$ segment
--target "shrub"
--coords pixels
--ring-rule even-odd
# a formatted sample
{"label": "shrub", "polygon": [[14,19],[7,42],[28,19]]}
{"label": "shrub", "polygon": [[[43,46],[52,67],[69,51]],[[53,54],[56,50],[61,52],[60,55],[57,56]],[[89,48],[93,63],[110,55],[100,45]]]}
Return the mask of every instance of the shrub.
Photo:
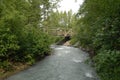
{"label": "shrub", "polygon": [[98,53],[99,54],[94,57],[95,65],[96,69],[102,80],[119,80],[120,78],[119,79],[120,73],[120,51],[115,51],[107,50],[103,50],[102,52],[102,50]]}
{"label": "shrub", "polygon": [[49,54],[50,50],[49,46],[51,43],[50,39],[49,41],[49,36],[41,31],[40,28],[38,28],[30,26],[26,26],[24,30],[23,29],[22,38],[19,43],[20,43],[21,48],[20,49],[18,52],[18,59],[19,57],[18,61],[27,62],[25,61],[30,62],[32,61],[33,64],[34,60],[36,60],[36,58],[39,58],[44,57],[44,56]]}
{"label": "shrub", "polygon": [[6,61],[9,57],[10,59],[11,55],[14,55],[19,48],[20,46],[18,44],[17,36],[13,33],[12,32],[12,31],[9,26],[10,25],[9,20],[4,20],[6,21],[2,20],[4,21],[0,21],[1,26],[0,27],[0,59],[1,61],[5,60]]}

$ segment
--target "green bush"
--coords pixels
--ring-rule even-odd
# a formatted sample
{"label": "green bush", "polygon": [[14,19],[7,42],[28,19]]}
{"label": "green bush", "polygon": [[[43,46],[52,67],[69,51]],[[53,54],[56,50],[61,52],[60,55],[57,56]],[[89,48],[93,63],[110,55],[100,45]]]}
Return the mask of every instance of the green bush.
{"label": "green bush", "polygon": [[78,38],[77,40],[76,36],[73,36],[70,42],[71,45],[74,45],[77,41],[78,43]]}
{"label": "green bush", "polygon": [[[7,0],[3,0],[1,1],[0,2],[0,68],[6,69],[13,65],[10,65],[17,62],[23,62],[27,63],[32,64],[36,61],[37,58],[40,58],[49,54],[50,49],[49,46],[51,43],[50,39],[49,41],[49,36],[41,31],[40,26],[41,28],[40,24],[42,24],[42,21],[40,20],[43,20],[41,16],[42,16],[42,12],[39,6],[42,5],[46,5],[40,1],[42,0],[32,0],[33,3],[29,2],[30,1],[20,0],[13,0],[11,1]],[[49,5],[49,2],[48,1],[44,1],[47,2]],[[45,9],[42,11],[46,10],[48,9]]]}
{"label": "green bush", "polygon": [[101,80],[120,80],[119,78],[120,74],[120,24],[120,0],[115,0],[117,1],[111,0],[84,0],[84,2],[82,6],[80,8],[78,14],[78,21],[77,25],[78,31],[77,37],[80,42],[80,46],[87,48],[94,51],[94,55],[96,55],[94,59],[95,63],[95,67],[97,71],[101,78]]}
{"label": "green bush", "polygon": [[10,56],[15,54],[18,49],[19,51],[20,46],[18,44],[17,36],[13,33],[12,32],[11,27],[13,26],[9,26],[12,24],[10,23],[9,23],[12,18],[10,20],[8,19],[4,19],[0,21],[0,25],[1,23],[0,28],[0,60],[2,61],[6,60],[5,61],[9,58],[12,57]]}
{"label": "green bush", "polygon": [[98,54],[98,55],[94,57],[95,65],[95,67],[102,80],[120,80],[120,51],[116,51],[106,50],[101,51],[103,50],[101,50]]}
{"label": "green bush", "polygon": [[11,63],[7,61],[2,61],[4,62],[0,62],[0,68],[3,69],[5,70],[3,71],[11,71],[13,68]]}
{"label": "green bush", "polygon": [[49,54],[50,50],[49,46],[51,43],[49,36],[41,31],[40,28],[28,26],[27,25],[23,31],[22,35],[22,39],[20,41],[20,48],[18,52],[18,59],[19,57],[18,61],[22,61],[24,62],[28,61],[27,62],[31,61],[33,62],[37,59],[35,58],[40,58],[45,56]]}

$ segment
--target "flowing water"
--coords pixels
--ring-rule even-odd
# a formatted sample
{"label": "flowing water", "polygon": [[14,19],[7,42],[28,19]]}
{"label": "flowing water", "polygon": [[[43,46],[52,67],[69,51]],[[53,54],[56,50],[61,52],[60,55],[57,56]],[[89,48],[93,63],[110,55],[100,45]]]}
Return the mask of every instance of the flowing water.
{"label": "flowing water", "polygon": [[65,46],[52,45],[51,47],[53,50],[53,54],[47,57],[41,61],[37,63],[30,68],[26,70],[20,72],[6,79],[7,80],[99,80],[95,72],[94,68],[91,67],[90,64],[85,63],[87,62],[85,61],[89,59],[89,58],[88,54],[77,48]]}

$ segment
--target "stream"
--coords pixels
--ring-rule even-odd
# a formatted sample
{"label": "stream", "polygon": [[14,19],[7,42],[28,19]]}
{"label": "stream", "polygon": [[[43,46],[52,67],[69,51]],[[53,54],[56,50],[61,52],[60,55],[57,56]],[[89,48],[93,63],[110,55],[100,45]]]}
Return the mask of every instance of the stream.
{"label": "stream", "polygon": [[53,48],[52,55],[48,56],[44,59],[27,69],[16,74],[6,79],[7,80],[100,80],[97,75],[94,68],[90,65],[90,62],[88,62],[89,56],[86,52],[84,52],[81,50],[77,48],[67,46],[59,45],[51,45],[52,50]]}

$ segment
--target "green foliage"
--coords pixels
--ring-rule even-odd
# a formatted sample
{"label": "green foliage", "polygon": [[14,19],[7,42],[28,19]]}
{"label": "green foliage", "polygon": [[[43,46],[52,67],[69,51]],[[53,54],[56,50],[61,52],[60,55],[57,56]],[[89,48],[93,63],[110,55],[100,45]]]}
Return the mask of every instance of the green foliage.
{"label": "green foliage", "polygon": [[35,59],[39,57],[40,58],[48,54],[49,54],[50,50],[49,46],[51,43],[50,39],[49,41],[49,36],[41,31],[39,28],[31,27],[30,29],[30,26],[26,26],[25,31],[24,29],[22,34],[24,35],[22,38],[21,42],[20,43],[21,49],[18,51],[20,59],[19,57],[18,62],[19,60],[20,62],[22,57],[23,59],[22,60],[25,61],[23,60],[28,61],[30,60],[33,61],[33,59]]}
{"label": "green foliage", "polygon": [[102,80],[119,80],[119,77],[120,73],[119,75],[120,71],[120,51],[116,51],[106,50],[101,50],[95,58],[94,57],[95,65],[96,69]]}
{"label": "green foliage", "polygon": [[[56,29],[62,29],[67,31],[68,30],[74,27],[76,22],[75,19],[76,21],[75,14],[72,13],[72,11],[64,12],[55,11],[57,12],[52,12],[48,17],[43,23],[44,28],[45,26],[48,30],[51,29],[49,30],[54,29],[58,30]],[[52,32],[51,31],[51,33],[52,33]]]}
{"label": "green foliage", "polygon": [[94,51],[96,56],[95,59],[95,66],[98,72],[101,77],[102,80],[119,80],[120,72],[120,65],[119,61],[120,55],[120,19],[120,0],[115,0],[117,1],[111,0],[85,0],[83,4],[79,10],[78,15],[77,13],[78,20],[76,30],[77,28],[77,35],[76,35],[78,40],[80,41],[80,45],[85,48],[87,48]]}
{"label": "green foliage", "polygon": [[0,62],[0,68],[5,70],[6,71],[10,71],[12,68],[12,64],[11,63],[7,61],[2,61],[4,62]]}
{"label": "green foliage", "polygon": [[[45,33],[41,30],[41,25],[43,24],[43,20],[47,19],[48,17],[48,12],[50,15],[50,11],[52,8],[54,4],[54,6],[58,5],[56,4],[58,0],[54,3],[53,3],[48,0],[11,0],[13,1],[7,0],[0,0],[0,68],[4,69],[7,71],[11,69],[14,62],[22,62],[32,64],[37,60],[49,54],[50,50],[49,46],[51,43],[50,37]],[[45,18],[42,17],[45,16]],[[41,7],[42,6],[44,7]],[[44,13],[46,14],[43,14]]]}
{"label": "green foliage", "polygon": [[15,50],[18,50],[20,46],[18,45],[17,36],[13,33],[15,33],[13,29],[14,28],[15,30],[14,24],[13,26],[14,21],[13,21],[15,17],[13,16],[7,18],[6,17],[1,20],[0,21],[1,26],[0,27],[0,35],[1,33],[0,38],[0,59],[5,60],[12,55],[15,55],[13,54],[17,51]]}
{"label": "green foliage", "polygon": [[51,42],[50,40],[51,43],[56,43],[62,40],[64,37],[56,36],[51,36],[50,38]]}
{"label": "green foliage", "polygon": [[[78,40],[79,38],[80,42],[83,46],[88,45],[90,47],[94,48],[95,50],[100,48],[113,49],[118,49],[120,45],[119,40],[119,35],[120,37],[119,30],[120,30],[119,23],[120,22],[119,11],[120,7],[118,6],[120,2],[118,1],[120,0],[118,0],[115,2],[112,0],[108,1],[104,0],[99,0],[101,1],[96,0],[88,1],[90,0],[85,0],[84,4],[81,7],[78,14],[80,17],[80,19],[78,21],[78,33],[79,31],[78,36]],[[109,43],[109,47],[107,46]]]}
{"label": "green foliage", "polygon": [[78,43],[79,40],[75,37],[77,36],[73,36],[71,40],[70,39],[70,44],[73,45],[75,45],[77,41]]}

